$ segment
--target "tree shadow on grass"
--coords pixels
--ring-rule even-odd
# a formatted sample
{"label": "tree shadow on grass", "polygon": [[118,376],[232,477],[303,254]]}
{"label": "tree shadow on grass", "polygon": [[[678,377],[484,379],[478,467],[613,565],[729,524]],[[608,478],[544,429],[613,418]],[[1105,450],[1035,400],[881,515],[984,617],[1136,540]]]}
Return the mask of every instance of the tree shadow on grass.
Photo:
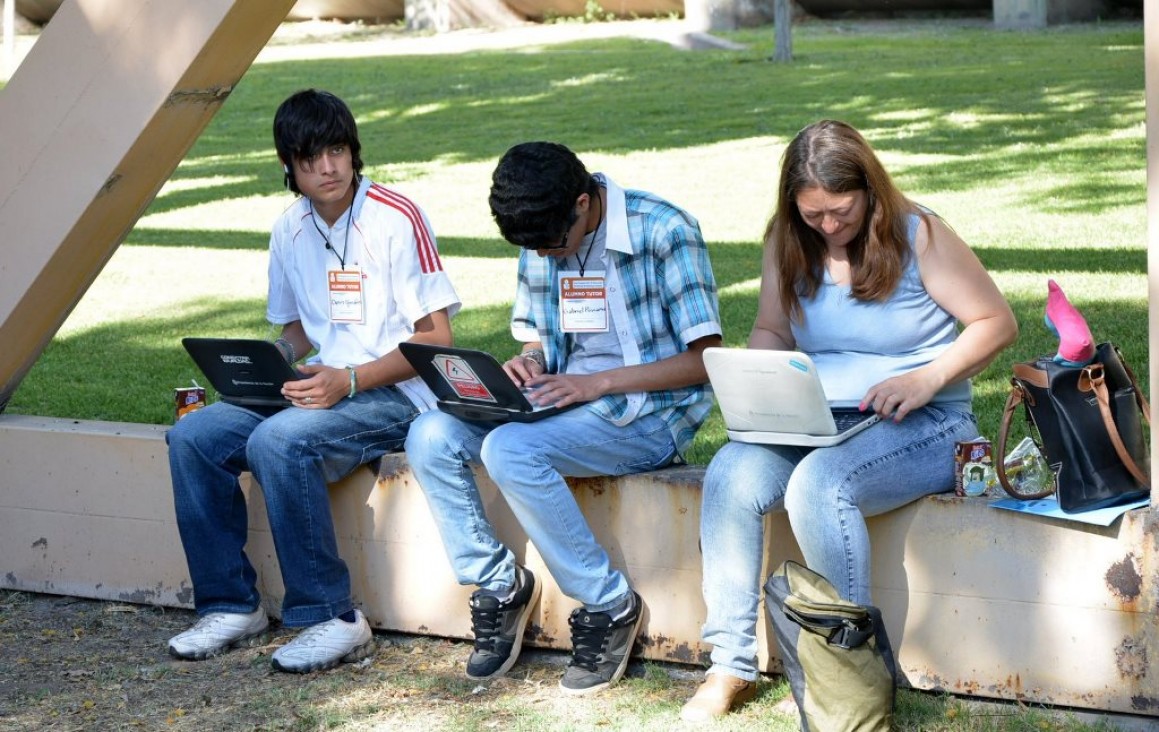
{"label": "tree shadow on grass", "polygon": [[1142,249],[1083,247],[1053,248],[1045,251],[1040,249],[1019,249],[992,247],[975,247],[974,251],[990,273],[1026,271],[1053,274],[1068,272],[1090,273],[1147,274],[1147,251]]}
{"label": "tree shadow on grass", "polygon": [[[559,139],[575,149],[621,154],[644,150],[671,150],[762,136],[789,137],[806,124],[822,117],[840,117],[861,128],[880,151],[935,158],[906,168],[898,177],[909,187],[942,191],[967,190],[1032,170],[1062,176],[1087,174],[1096,152],[1100,174],[1140,171],[1143,143],[1122,137],[1142,121],[1142,26],[1126,26],[1111,33],[1094,28],[1067,34],[1004,34],[972,29],[924,34],[877,35],[830,32],[802,34],[795,64],[768,64],[765,36],[750,34],[753,45],[746,51],[687,53],[656,42],[623,39],[574,43],[545,48],[429,56],[400,56],[278,62],[253,66],[190,152],[174,177],[204,179],[207,184],[171,193],[153,202],[151,213],[279,189],[274,175],[266,189],[253,181],[256,169],[277,169],[268,125],[278,102],[304,85],[329,89],[348,100],[358,119],[366,163],[405,175],[407,166],[495,160],[509,145],[528,139]],[[1142,202],[1143,187],[1100,185],[1047,192],[1038,203],[1090,210]],[[865,75],[870,62],[877,73]]]}
{"label": "tree shadow on grass", "polygon": [[[178,315],[169,314],[109,323],[54,339],[12,397],[8,412],[85,419],[170,424],[173,419],[173,389],[203,378],[180,345],[180,338],[191,334],[270,338],[270,326],[263,321],[264,304],[260,297],[226,302],[206,299]],[[1042,323],[1046,292],[1044,283],[1041,295],[1006,294],[1021,328],[1018,342],[999,355],[988,368],[974,378],[976,412],[981,433],[994,439],[1008,389],[1012,363],[1055,353],[1057,340]],[[727,288],[733,284],[759,279],[759,246],[755,244],[715,245],[711,253],[721,289],[720,302],[725,345],[744,348],[757,311],[757,287]],[[1088,299],[1078,303],[1097,340],[1118,343],[1135,372],[1144,391],[1148,393],[1149,357],[1146,346],[1147,304],[1145,300]],[[509,331],[510,304],[506,303],[465,309],[454,320],[453,327],[457,344],[488,351],[501,359],[518,348]],[[1068,268],[1091,272],[1092,260],[1104,260],[1105,251],[1090,249],[1053,251],[1049,270],[1033,250],[981,250],[980,254],[991,270],[1056,272]],[[709,424],[698,435],[692,452],[698,462],[706,462],[725,440],[715,409]],[[1123,273],[1137,273],[1146,269],[1144,252],[1124,252],[1126,261],[1113,257]],[[496,241],[495,246],[509,254],[509,245]],[[1055,253],[1064,258],[1061,267],[1055,262]],[[514,282],[500,284],[513,292]]]}
{"label": "tree shadow on grass", "polygon": [[75,333],[55,336],[15,391],[6,412],[54,417],[161,424],[171,424],[175,416],[174,388],[192,386],[194,381],[206,387],[206,380],[180,344],[181,337],[212,335],[217,336],[269,338],[270,325],[263,320],[264,302],[259,299],[223,301],[207,298],[186,308],[182,314],[162,314],[154,317],[112,321]]}

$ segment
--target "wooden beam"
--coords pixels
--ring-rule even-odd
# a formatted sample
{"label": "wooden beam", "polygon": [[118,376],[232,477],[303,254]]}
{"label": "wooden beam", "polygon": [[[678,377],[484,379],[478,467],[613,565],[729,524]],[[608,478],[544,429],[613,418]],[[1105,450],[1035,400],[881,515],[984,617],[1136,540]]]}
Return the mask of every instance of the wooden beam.
{"label": "wooden beam", "polygon": [[[1150,3],[1144,6],[1144,51],[1146,154],[1146,177],[1147,189],[1146,200],[1147,222],[1149,341],[1149,382],[1152,386],[1151,397],[1155,394],[1154,385],[1159,384],[1159,360],[1155,357],[1159,352],[1159,262],[1159,165],[1159,83],[1159,8]],[[1159,466],[1159,430],[1151,430],[1151,466]],[[1152,512],[1159,510],[1159,491],[1152,491]],[[1153,406],[1152,415],[1156,412]]]}
{"label": "wooden beam", "polygon": [[226,99],[293,5],[294,0],[140,0],[129,4],[92,0],[63,3],[0,97],[0,232],[0,402],[0,410],[149,203]]}

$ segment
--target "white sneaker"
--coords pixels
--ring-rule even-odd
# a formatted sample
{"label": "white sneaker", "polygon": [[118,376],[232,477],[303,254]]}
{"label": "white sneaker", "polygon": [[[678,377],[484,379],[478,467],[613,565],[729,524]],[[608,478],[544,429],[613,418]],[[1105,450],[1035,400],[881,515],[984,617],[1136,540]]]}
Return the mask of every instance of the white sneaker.
{"label": "white sneaker", "polygon": [[202,660],[224,652],[264,633],[268,627],[269,622],[264,610],[260,607],[251,613],[210,613],[200,618],[192,628],[171,638],[168,645],[169,653],[176,658],[191,660]]}
{"label": "white sneaker", "polygon": [[356,618],[352,624],[339,618],[305,628],[298,636],[274,652],[272,659],[273,667],[284,672],[302,673],[333,668],[339,664],[358,661],[370,655],[374,647],[372,632],[361,611],[355,610]]}

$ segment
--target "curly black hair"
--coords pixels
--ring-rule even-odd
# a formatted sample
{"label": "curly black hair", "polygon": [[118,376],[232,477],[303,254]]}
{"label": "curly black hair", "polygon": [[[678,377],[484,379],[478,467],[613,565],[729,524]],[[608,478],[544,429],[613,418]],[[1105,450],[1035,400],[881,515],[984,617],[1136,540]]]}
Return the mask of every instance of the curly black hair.
{"label": "curly black hair", "polygon": [[585,192],[594,195],[598,189],[597,184],[578,157],[564,145],[552,142],[536,141],[515,145],[502,156],[493,174],[489,201],[490,209],[504,239],[518,246],[535,249],[553,243],[575,220],[576,200]]}

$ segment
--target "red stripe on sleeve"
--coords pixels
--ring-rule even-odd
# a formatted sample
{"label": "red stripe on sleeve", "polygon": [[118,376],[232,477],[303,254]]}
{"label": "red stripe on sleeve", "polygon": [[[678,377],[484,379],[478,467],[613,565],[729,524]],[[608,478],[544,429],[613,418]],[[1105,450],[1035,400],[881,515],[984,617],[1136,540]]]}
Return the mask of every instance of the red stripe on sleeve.
{"label": "red stripe on sleeve", "polygon": [[368,197],[393,208],[400,212],[409,219],[414,231],[421,271],[425,274],[442,271],[443,267],[432,234],[426,225],[420,211],[410,199],[378,184],[372,184],[367,193]]}

